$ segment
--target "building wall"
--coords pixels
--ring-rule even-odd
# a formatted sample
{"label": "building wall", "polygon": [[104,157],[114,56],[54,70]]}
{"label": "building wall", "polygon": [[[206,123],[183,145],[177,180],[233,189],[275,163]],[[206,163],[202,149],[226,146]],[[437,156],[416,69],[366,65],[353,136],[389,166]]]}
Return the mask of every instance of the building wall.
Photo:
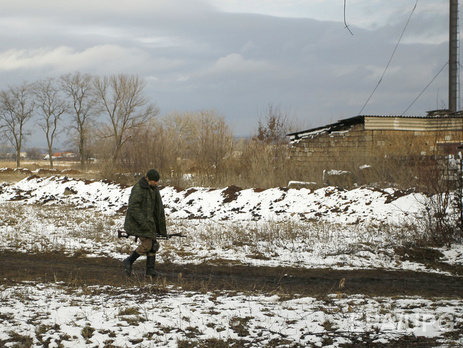
{"label": "building wall", "polygon": [[440,154],[446,148],[438,144],[463,142],[463,131],[427,131],[405,130],[365,130],[363,123],[354,125],[348,130],[329,133],[325,132],[310,135],[291,142],[291,158],[294,165],[301,167],[316,167],[325,170],[335,169],[352,171],[359,166],[386,158],[399,158],[403,159]]}

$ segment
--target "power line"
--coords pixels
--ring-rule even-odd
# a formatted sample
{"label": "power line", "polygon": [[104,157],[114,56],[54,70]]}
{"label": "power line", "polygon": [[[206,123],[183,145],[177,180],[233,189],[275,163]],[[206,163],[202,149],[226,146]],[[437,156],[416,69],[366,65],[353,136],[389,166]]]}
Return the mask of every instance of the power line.
{"label": "power line", "polygon": [[370,95],[367,100],[358,114],[361,115],[361,114],[366,106],[369,102],[373,95],[376,91],[382,81],[383,78],[394,56],[403,36],[407,28],[413,14],[417,6],[418,2],[418,0],[416,0],[416,2],[412,10],[403,30],[399,38],[398,42],[397,42],[390,58],[379,80],[377,84]]}
{"label": "power line", "polygon": [[439,71],[426,86],[413,101],[405,110],[400,116],[404,116],[404,115],[412,106],[421,96],[426,90],[433,82],[437,77],[444,69],[448,64],[448,62],[447,61]]}
{"label": "power line", "polygon": [[352,36],[353,34],[348,25],[347,26],[346,17],[346,0],[344,0],[344,20],[345,28],[349,31]]}

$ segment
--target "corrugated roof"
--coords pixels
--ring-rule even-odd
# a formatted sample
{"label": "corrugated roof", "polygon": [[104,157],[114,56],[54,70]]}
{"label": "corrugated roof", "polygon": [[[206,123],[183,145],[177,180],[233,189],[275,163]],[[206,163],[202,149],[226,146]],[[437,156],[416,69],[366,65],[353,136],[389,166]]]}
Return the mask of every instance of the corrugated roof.
{"label": "corrugated roof", "polygon": [[392,118],[415,119],[445,118],[463,118],[463,110],[455,113],[451,113],[447,110],[434,110],[432,111],[428,111],[428,116],[412,116],[390,115],[362,115],[354,116],[349,118],[343,119],[335,123],[330,124],[302,131],[287,134],[287,136],[298,138],[303,134],[312,133],[324,130],[328,133],[344,130],[352,125],[357,124],[364,123],[365,117],[374,118]]}

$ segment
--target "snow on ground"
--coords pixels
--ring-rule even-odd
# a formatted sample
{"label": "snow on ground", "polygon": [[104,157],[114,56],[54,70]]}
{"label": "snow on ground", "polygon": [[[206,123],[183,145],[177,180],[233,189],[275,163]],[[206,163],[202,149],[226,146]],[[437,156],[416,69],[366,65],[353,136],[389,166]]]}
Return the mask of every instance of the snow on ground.
{"label": "snow on ground", "polygon": [[[406,194],[393,189],[380,190],[376,189],[362,188],[347,191],[331,187],[322,188],[313,192],[307,189],[294,189],[278,188],[263,190],[249,189],[241,190],[232,186],[224,189],[191,188],[186,191],[167,186],[161,190],[166,211],[172,218],[206,218],[212,220],[253,221],[262,219],[275,221],[288,219],[301,220],[316,220],[348,224],[366,222],[394,224],[402,224],[412,218],[420,217],[423,212],[425,197],[414,193]],[[13,185],[5,184],[1,186],[0,201],[20,200],[27,204],[72,204],[81,208],[91,207],[112,215],[127,203],[131,187],[125,188],[110,182],[74,180],[64,177],[42,177],[32,176]]]}
{"label": "snow on ground", "polygon": [[[424,230],[424,196],[390,189],[384,190],[361,188],[348,191],[328,187],[316,190],[275,188],[266,190],[240,189],[232,186],[224,189],[192,188],[183,190],[165,186],[161,191],[168,219],[170,233],[182,233],[189,237],[165,242],[159,254],[161,263],[165,259],[177,263],[196,263],[207,262],[218,258],[255,266],[281,266],[315,268],[326,267],[340,269],[363,268],[377,268],[423,270],[423,265],[398,259],[393,248],[416,239]],[[20,245],[23,252],[63,251],[70,254],[83,251],[90,256],[107,256],[123,259],[134,241],[117,239],[117,230],[123,228],[124,212],[131,188],[108,182],[76,180],[62,176],[42,177],[32,176],[17,183],[0,185],[0,209],[5,221],[1,224],[0,247],[13,249]],[[461,244],[445,250],[446,261],[459,264],[463,262]],[[7,217],[10,210],[14,211],[12,219]],[[180,249],[183,257],[178,256]]]}
{"label": "snow on ground", "polygon": [[[336,347],[350,340],[351,335],[366,335],[382,344],[404,335],[441,337],[463,322],[463,300],[432,299],[400,297],[330,296],[324,299],[294,297],[289,300],[264,294],[209,293],[203,294],[169,288],[159,294],[156,287],[143,289],[143,297],[120,288],[69,289],[61,284],[24,283],[13,287],[1,286],[0,340],[29,336],[34,346],[42,346],[44,341],[53,346],[83,347],[110,344],[114,346],[176,347],[178,340],[241,339],[253,346],[264,346],[274,339],[287,340],[289,346],[293,344]],[[232,187],[221,189],[195,188],[184,190],[166,186],[161,191],[168,218],[169,233],[180,232],[187,236],[163,242],[159,255],[159,262],[190,263],[212,262],[217,259],[246,265],[346,269],[401,269],[439,272],[427,269],[424,265],[399,259],[393,249],[413,240],[425,230],[424,196],[411,192],[362,188],[347,191],[328,186],[317,190],[276,188],[267,190],[243,189]],[[103,256],[122,259],[134,248],[133,240],[117,239],[117,230],[123,227],[124,212],[131,188],[108,182],[77,180],[62,176],[42,177],[32,176],[19,182],[0,184],[0,248],[25,252],[62,252],[66,254],[84,253],[89,257]],[[442,260],[451,264],[463,264],[463,247],[458,245],[440,249],[444,256]],[[458,337],[456,343],[461,346],[463,338]]]}
{"label": "snow on ground", "polygon": [[274,339],[288,347],[297,343],[301,346],[336,347],[343,343],[351,343],[351,336],[362,334],[376,342],[385,343],[404,335],[438,337],[452,331],[463,322],[462,300],[430,300],[418,298],[391,299],[383,297],[367,298],[362,295],[346,297],[333,295],[321,300],[309,296],[287,300],[274,296],[216,293],[201,294],[171,289],[165,295],[152,294],[149,290],[145,296],[128,293],[123,289],[99,288],[98,295],[92,294],[92,287],[71,291],[61,288],[59,284],[24,284],[15,287],[1,288],[2,296],[0,340],[7,340],[12,331],[18,337],[33,337],[36,345],[41,347],[44,342],[60,342],[62,347],[110,346],[123,347],[129,346],[150,347],[177,347],[178,339],[187,340],[192,337],[203,342],[207,340],[242,340],[251,347],[270,346]]}

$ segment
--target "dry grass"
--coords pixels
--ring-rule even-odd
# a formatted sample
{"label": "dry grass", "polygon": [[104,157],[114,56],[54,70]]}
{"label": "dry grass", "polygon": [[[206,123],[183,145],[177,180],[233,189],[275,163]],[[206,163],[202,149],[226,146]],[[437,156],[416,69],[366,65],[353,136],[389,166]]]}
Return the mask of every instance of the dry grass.
{"label": "dry grass", "polygon": [[75,178],[90,179],[103,179],[102,175],[98,167],[95,165],[90,168],[85,172],[80,170],[80,162],[64,161],[54,161],[54,169],[50,169],[48,161],[38,160],[40,161],[22,161],[21,166],[17,169],[15,161],[0,161],[0,182],[17,182],[31,175],[37,175],[43,177],[57,175],[62,175],[71,176]]}

